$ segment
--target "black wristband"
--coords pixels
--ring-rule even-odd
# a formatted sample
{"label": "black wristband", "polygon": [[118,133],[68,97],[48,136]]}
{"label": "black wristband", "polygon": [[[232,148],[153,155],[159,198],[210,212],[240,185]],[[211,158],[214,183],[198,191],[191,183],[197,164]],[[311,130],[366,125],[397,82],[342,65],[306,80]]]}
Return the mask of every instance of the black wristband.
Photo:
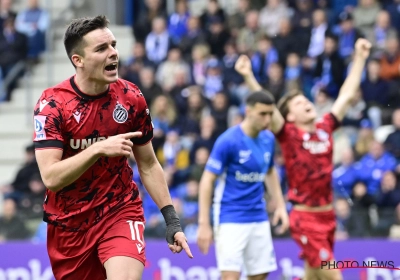
{"label": "black wristband", "polygon": [[182,228],[181,227],[179,218],[175,210],[173,205],[167,205],[160,210],[163,216],[167,226],[166,233],[166,239],[169,244],[174,244],[174,237],[177,232],[182,232]]}

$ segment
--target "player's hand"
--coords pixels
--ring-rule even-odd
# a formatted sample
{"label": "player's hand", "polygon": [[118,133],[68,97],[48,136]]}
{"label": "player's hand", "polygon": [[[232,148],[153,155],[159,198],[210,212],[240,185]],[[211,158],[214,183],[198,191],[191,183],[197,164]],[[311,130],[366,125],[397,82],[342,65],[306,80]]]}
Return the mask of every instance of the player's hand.
{"label": "player's hand", "polygon": [[281,224],[277,230],[277,234],[283,234],[289,227],[289,219],[286,208],[283,206],[284,207],[279,207],[275,210],[272,221],[272,225],[274,226],[278,225],[278,222],[281,221]]}
{"label": "player's hand", "polygon": [[251,62],[248,56],[246,55],[241,55],[238,59],[235,64],[235,70],[240,74],[243,76],[247,76],[252,74],[252,67]]}
{"label": "player's hand", "polygon": [[372,45],[368,40],[361,38],[357,40],[355,44],[355,55],[358,56],[363,57],[361,58],[367,59],[370,53],[370,52]]}
{"label": "player's hand", "polygon": [[211,226],[206,224],[201,224],[203,225],[199,225],[198,229],[197,238],[197,243],[200,250],[203,254],[207,254],[209,250],[209,248],[212,242],[213,236],[213,234]]}
{"label": "player's hand", "polygon": [[129,158],[132,152],[133,143],[129,139],[142,136],[142,132],[128,132],[130,133],[121,134],[114,136],[110,137],[103,141],[97,142],[92,146],[96,145],[98,149],[98,153],[102,156],[112,157],[123,156]]}
{"label": "player's hand", "polygon": [[186,254],[191,258],[193,258],[189,245],[188,245],[186,237],[183,232],[177,232],[174,236],[174,244],[168,244],[169,249],[174,253],[179,253],[183,250],[185,250]]}

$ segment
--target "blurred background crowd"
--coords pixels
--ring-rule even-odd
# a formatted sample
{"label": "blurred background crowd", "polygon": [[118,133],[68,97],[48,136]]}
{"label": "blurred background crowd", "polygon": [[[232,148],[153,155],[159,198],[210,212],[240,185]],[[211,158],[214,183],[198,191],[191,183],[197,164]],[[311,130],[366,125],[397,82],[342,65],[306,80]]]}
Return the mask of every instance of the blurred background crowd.
{"label": "blurred background crowd", "polygon": [[[360,37],[367,38],[374,45],[363,76],[358,97],[353,103],[341,127],[335,134],[333,185],[335,196],[334,204],[338,222],[336,239],[359,237],[387,237],[400,239],[400,53],[398,36],[400,31],[400,0],[234,0],[228,7],[217,0],[207,0],[203,12],[189,9],[191,0],[175,0],[174,12],[168,14],[164,0],[134,0],[135,15],[131,33],[135,41],[131,48],[131,56],[120,63],[120,77],[137,84],[143,93],[149,106],[154,125],[153,145],[157,156],[163,167],[176,209],[181,217],[186,235],[190,241],[196,239],[199,180],[216,138],[228,128],[243,120],[244,107],[243,102],[250,91],[239,74],[233,69],[239,54],[246,54],[251,58],[253,70],[259,83],[273,94],[277,101],[290,90],[299,89],[315,104],[319,116],[328,113],[351,66],[355,40]],[[4,29],[0,36],[0,65],[2,81],[2,101],[9,101],[24,67],[15,69],[20,61],[34,66],[40,59],[40,54],[44,49],[45,31],[49,23],[46,11],[39,7],[37,1],[30,0],[28,8],[17,13],[11,9],[11,0],[0,0],[0,21]],[[13,181],[3,185],[0,190],[4,197],[3,210],[0,219],[0,240],[32,238],[45,241],[45,224],[40,222],[45,187],[41,181],[32,146],[27,146],[26,160]],[[134,171],[134,179],[141,191],[147,224],[145,233],[148,238],[163,238],[165,233],[163,218],[141,183],[133,157],[130,162]],[[280,175],[283,192],[287,191],[284,161],[278,146],[275,156],[275,163]],[[274,208],[273,201],[268,201],[268,212]]]}

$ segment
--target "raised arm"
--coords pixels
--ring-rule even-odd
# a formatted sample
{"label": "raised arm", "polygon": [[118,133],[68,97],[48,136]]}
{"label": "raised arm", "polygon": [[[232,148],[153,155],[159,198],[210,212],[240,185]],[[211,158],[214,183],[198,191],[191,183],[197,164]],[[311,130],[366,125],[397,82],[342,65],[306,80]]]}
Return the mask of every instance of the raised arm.
{"label": "raised arm", "polygon": [[[265,90],[261,86],[256,79],[252,70],[251,61],[246,55],[241,55],[238,59],[235,65],[235,70],[240,74],[241,74],[250,90],[254,92]],[[275,106],[274,111],[272,118],[271,127],[271,131],[275,134],[281,131],[281,130],[285,122],[285,120],[279,111]]]}
{"label": "raised arm", "polygon": [[333,105],[331,111],[334,116],[340,121],[342,121],[347,112],[352,100],[355,98],[361,82],[362,73],[367,59],[370,53],[371,43],[365,39],[361,39],[356,40],[355,49],[355,53],[350,72],[345,81],[340,89],[338,98]]}

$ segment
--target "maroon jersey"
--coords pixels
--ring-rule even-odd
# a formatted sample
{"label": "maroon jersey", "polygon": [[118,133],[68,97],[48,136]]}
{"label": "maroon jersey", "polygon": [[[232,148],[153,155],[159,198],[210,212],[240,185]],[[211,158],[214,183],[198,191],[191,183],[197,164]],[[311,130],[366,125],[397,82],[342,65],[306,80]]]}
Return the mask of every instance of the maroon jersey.
{"label": "maroon jersey", "polygon": [[[37,103],[34,112],[34,140],[36,149],[63,149],[63,159],[74,156],[92,144],[114,135],[137,131],[143,132],[142,138],[132,138],[134,145],[144,145],[151,141],[153,134],[153,126],[147,105],[141,92],[137,86],[121,79],[111,84],[105,93],[95,96],[90,96],[83,93],[74,82],[74,76],[58,85],[44,91]],[[116,210],[130,200],[139,199],[137,186],[132,180],[133,173],[125,157],[100,157],[80,178],[70,185],[57,192],[47,190],[44,205],[44,221],[63,228],[67,231],[77,231],[84,230],[98,223],[106,214]]]}
{"label": "maroon jersey", "polygon": [[332,134],[339,124],[335,116],[329,113],[316,123],[316,131],[312,133],[305,132],[298,128],[292,123],[285,123],[282,129],[276,136],[280,143],[285,161],[289,186],[288,197],[291,202],[298,204],[304,204],[308,206],[320,206],[328,204],[332,202],[333,196],[332,186],[331,186],[333,166],[332,158],[333,154],[333,143]]}

